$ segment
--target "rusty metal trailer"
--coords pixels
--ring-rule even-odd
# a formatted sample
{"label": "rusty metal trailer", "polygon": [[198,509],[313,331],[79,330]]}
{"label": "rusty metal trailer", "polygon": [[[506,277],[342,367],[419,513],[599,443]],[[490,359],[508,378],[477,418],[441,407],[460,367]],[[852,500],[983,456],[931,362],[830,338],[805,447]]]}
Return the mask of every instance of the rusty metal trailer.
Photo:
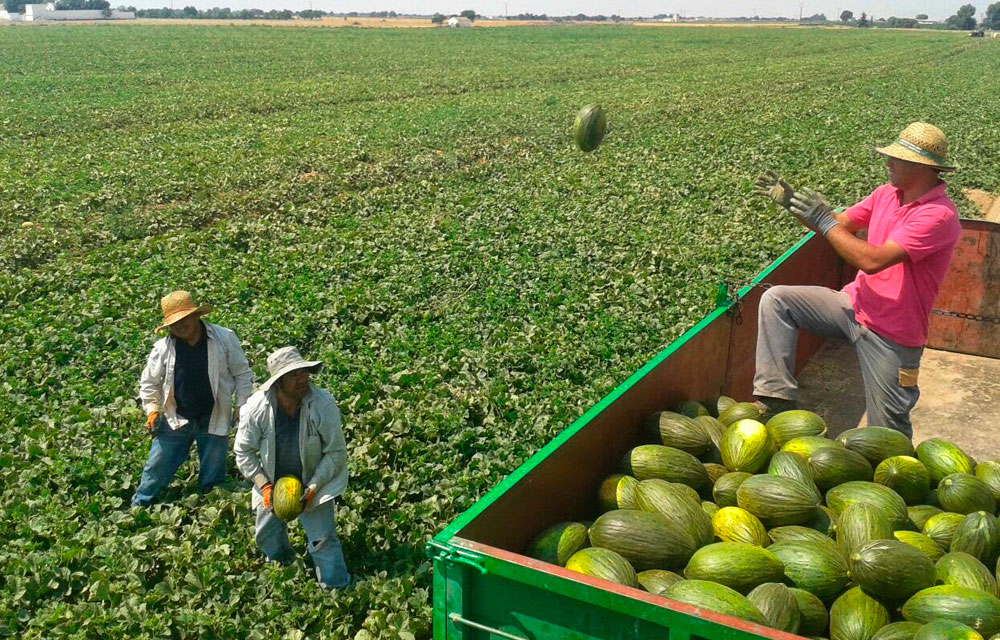
{"label": "rusty metal trailer", "polygon": [[[596,493],[601,480],[616,470],[625,452],[639,441],[641,423],[648,415],[688,399],[708,400],[723,394],[745,400],[751,393],[757,325],[756,308],[764,287],[777,284],[808,284],[839,288],[854,275],[823,239],[808,234],[734,296],[720,295],[718,307],[621,384],[442,531],[427,546],[433,562],[434,637],[438,640],[501,638],[516,640],[550,638],[590,640],[595,638],[745,640],[762,637],[789,640],[795,636],[581,574],[522,555],[536,534],[558,522],[589,519],[597,512]],[[1000,224],[963,219],[963,232],[936,307],[945,312],[932,315],[928,347],[1000,365],[1000,254]],[[801,334],[796,368],[815,366],[823,341],[816,336]]]}

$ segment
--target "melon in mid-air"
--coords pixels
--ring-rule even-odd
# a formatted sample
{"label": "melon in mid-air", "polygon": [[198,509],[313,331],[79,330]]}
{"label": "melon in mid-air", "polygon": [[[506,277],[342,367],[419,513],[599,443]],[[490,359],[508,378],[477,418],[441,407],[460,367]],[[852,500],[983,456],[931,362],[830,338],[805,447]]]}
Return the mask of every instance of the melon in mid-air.
{"label": "melon in mid-air", "polygon": [[574,125],[574,136],[577,146],[584,152],[594,151],[601,143],[606,132],[606,119],[603,109],[598,105],[587,105],[577,114]]}

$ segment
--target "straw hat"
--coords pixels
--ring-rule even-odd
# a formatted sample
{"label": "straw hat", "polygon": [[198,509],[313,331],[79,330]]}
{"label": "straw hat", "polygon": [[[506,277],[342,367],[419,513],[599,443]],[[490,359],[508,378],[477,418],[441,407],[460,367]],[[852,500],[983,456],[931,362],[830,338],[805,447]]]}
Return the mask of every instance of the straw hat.
{"label": "straw hat", "polygon": [[946,159],[948,148],[948,142],[943,132],[933,125],[922,122],[915,122],[908,125],[900,134],[896,141],[884,147],[877,147],[875,151],[883,155],[906,161],[930,166],[943,171],[953,171],[956,167],[948,165]]}
{"label": "straw hat", "polygon": [[200,316],[207,314],[212,310],[212,306],[206,305],[198,306],[193,300],[190,293],[186,291],[174,291],[161,299],[161,306],[164,318],[161,325],[156,328],[157,332],[179,321],[189,315],[196,313]]}
{"label": "straw hat", "polygon": [[260,386],[261,390],[266,391],[280,378],[287,373],[300,369],[310,369],[310,373],[317,373],[323,365],[320,361],[308,361],[303,358],[298,349],[292,346],[287,346],[279,349],[269,355],[267,359],[267,367],[271,377]]}

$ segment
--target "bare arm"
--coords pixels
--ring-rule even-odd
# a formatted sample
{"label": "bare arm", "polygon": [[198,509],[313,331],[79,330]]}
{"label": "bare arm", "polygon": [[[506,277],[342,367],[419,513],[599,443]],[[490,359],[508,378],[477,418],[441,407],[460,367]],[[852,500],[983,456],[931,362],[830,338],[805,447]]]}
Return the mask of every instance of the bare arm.
{"label": "bare arm", "polygon": [[[899,244],[890,240],[879,247],[855,236],[848,225],[843,222],[829,230],[825,237],[837,253],[849,264],[867,274],[874,274],[905,260],[907,256],[906,252]],[[837,214],[838,221],[844,214]]]}

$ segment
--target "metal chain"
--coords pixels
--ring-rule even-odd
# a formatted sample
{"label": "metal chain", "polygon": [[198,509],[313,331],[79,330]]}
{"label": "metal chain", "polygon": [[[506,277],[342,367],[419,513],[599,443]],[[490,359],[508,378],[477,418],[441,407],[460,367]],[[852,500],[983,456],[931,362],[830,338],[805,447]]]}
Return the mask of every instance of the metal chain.
{"label": "metal chain", "polygon": [[954,311],[934,309],[929,312],[933,315],[953,317],[981,322],[996,324],[1000,325],[1000,317],[992,316],[987,316]]}
{"label": "metal chain", "polygon": [[743,321],[742,314],[743,300],[739,297],[739,293],[744,287],[758,288],[766,290],[774,286],[770,283],[756,282],[757,283],[743,280],[729,279],[722,279],[721,283],[726,289],[726,294],[729,299],[735,303],[734,314],[735,312],[734,325],[741,325]]}

